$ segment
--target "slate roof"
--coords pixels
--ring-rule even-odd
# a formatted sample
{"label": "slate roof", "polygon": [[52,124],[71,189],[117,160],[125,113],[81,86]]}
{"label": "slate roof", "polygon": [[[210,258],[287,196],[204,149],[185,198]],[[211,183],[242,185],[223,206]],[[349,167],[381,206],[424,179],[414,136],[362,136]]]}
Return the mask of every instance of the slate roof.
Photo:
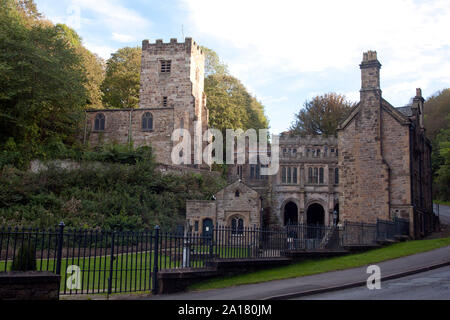
{"label": "slate roof", "polygon": [[406,105],[408,106],[400,107],[399,107],[395,109],[404,115],[408,117],[411,117],[413,115],[412,110],[412,106],[410,105]]}

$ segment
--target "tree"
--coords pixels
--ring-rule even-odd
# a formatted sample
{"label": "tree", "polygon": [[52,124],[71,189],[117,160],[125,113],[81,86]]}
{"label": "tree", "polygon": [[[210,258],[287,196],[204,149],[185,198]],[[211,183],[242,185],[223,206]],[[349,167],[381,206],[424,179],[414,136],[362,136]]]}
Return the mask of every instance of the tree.
{"label": "tree", "polygon": [[83,68],[79,71],[85,73],[87,80],[84,87],[87,91],[87,99],[85,109],[99,109],[104,107],[102,101],[103,95],[101,86],[105,78],[105,61],[100,57],[98,55],[91,52],[82,45],[82,39],[76,32],[76,31],[64,24],[57,24],[56,27],[63,37],[67,40],[70,45],[74,47],[77,53],[81,57]]}
{"label": "tree", "polygon": [[450,200],[450,150],[450,129],[449,125],[450,119],[450,88],[439,91],[426,100],[424,108],[424,119],[427,137],[432,141],[432,159],[433,181],[433,196],[437,199],[446,201]]}
{"label": "tree", "polygon": [[205,90],[207,97],[207,106],[209,110],[210,117],[209,124],[212,127],[221,130],[224,134],[226,129],[243,129],[244,131],[251,128],[256,130],[259,129],[268,128],[268,121],[264,114],[264,107],[252,96],[248,92],[239,80],[230,75],[212,74],[205,79]]}
{"label": "tree", "polygon": [[434,140],[439,132],[443,129],[445,129],[448,122],[447,116],[450,115],[450,88],[439,91],[427,99],[424,106],[424,118],[425,126],[427,130],[427,137],[432,140]]}
{"label": "tree", "polygon": [[112,54],[112,57],[107,61],[106,68],[106,75],[102,85],[103,101],[107,108],[137,108],[139,105],[140,79],[140,72],[142,51],[140,47],[125,47]]}
{"label": "tree", "polygon": [[[450,125],[447,125],[447,128],[442,130],[437,136],[436,139],[437,150],[433,152],[438,153],[440,160],[440,164],[436,170],[434,176],[435,185],[434,188],[435,197],[441,200],[448,201],[450,200]],[[446,116],[447,123],[450,123],[450,116]]]}
{"label": "tree", "polygon": [[299,113],[295,115],[295,120],[290,129],[295,135],[305,136],[306,135],[314,135],[335,136],[337,133],[337,128],[340,122],[344,120],[350,110],[354,105],[353,103],[346,100],[345,96],[334,93],[329,93],[324,95],[315,97],[311,100],[305,102],[304,107]]}
{"label": "tree", "polygon": [[205,55],[205,77],[216,74],[223,75],[227,75],[229,74],[227,65],[220,61],[218,54],[214,51],[206,47],[201,46],[201,48]]}
{"label": "tree", "polygon": [[243,129],[244,131],[251,128],[256,130],[269,128],[269,124],[264,112],[264,106],[254,97],[250,94],[242,83],[236,78],[229,74],[227,65],[221,61],[217,53],[209,48],[201,47],[205,55],[205,92],[207,96],[207,105],[210,115],[209,125],[214,128],[221,130],[224,134],[226,129]]}
{"label": "tree", "polygon": [[30,25],[24,18],[17,1],[11,0],[1,0],[0,5],[0,69],[0,146],[12,149],[19,148],[23,154],[36,154],[43,143],[49,139],[56,137],[62,141],[69,142],[74,140],[75,133],[82,115],[82,109],[86,103],[86,91],[84,87],[86,80],[83,70],[82,61],[74,49],[67,44],[56,27],[38,23]]}

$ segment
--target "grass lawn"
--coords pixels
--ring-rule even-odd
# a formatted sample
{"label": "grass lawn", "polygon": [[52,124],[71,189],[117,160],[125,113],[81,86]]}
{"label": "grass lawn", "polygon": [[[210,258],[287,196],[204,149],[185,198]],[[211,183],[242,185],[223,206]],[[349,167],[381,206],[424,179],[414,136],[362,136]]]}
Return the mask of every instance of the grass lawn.
{"label": "grass lawn", "polygon": [[[115,257],[113,265],[112,282],[112,292],[149,291],[151,288],[151,270],[153,270],[153,252],[120,254]],[[66,274],[67,267],[73,265],[78,266],[81,270],[81,289],[72,291],[74,293],[99,293],[106,292],[108,285],[108,279],[110,275],[111,257],[108,255],[105,256],[72,258],[62,259],[61,264],[62,275],[61,280],[61,294],[72,292],[66,287],[67,278],[71,276],[71,273]],[[36,263],[38,271],[55,271],[55,259],[37,259]],[[159,257],[160,261],[160,265],[162,269],[167,268],[180,267],[180,261],[175,262],[172,258],[163,255]],[[4,271],[6,262],[6,270],[10,270],[12,261],[0,261],[0,271]],[[197,266],[201,266],[201,262],[193,262]]]}
{"label": "grass lawn", "polygon": [[433,200],[434,204],[438,204],[448,206],[450,206],[450,201],[446,201],[434,200],[434,202]]}
{"label": "grass lawn", "polygon": [[402,257],[443,247],[450,245],[450,238],[439,238],[441,239],[419,240],[397,243],[383,248],[377,249],[362,253],[333,258],[317,260],[310,260],[297,263],[291,265],[229,277],[224,277],[216,278],[192,285],[188,289],[195,290],[201,290],[221,288],[245,284],[249,284],[304,276],[333,271],[357,267],[392,259]]}

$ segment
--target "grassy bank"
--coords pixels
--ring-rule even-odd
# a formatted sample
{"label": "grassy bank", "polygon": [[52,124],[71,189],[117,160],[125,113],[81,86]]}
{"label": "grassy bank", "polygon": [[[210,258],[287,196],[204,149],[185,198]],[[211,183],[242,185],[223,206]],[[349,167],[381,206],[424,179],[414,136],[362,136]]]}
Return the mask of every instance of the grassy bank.
{"label": "grassy bank", "polygon": [[440,238],[442,239],[422,240],[411,241],[394,244],[388,247],[372,250],[364,253],[354,254],[346,256],[312,261],[312,260],[305,261],[282,267],[254,272],[231,277],[224,277],[212,279],[207,281],[192,285],[190,290],[201,290],[221,288],[239,285],[256,283],[304,276],[345,269],[363,266],[369,264],[381,262],[387,260],[393,259],[431,250],[450,245],[450,238]]}
{"label": "grassy bank", "polygon": [[[79,169],[67,170],[49,164],[48,170],[43,170],[37,173],[6,166],[0,170],[0,226],[48,228],[57,226],[63,220],[68,228],[115,230],[139,230],[153,227],[157,224],[166,230],[184,224],[186,200],[207,200],[224,186],[225,182],[222,178],[192,173],[180,174],[161,173],[157,168],[150,149],[136,149],[114,146],[95,152],[89,152],[79,164]],[[90,159],[103,163],[102,165],[94,164]]]}

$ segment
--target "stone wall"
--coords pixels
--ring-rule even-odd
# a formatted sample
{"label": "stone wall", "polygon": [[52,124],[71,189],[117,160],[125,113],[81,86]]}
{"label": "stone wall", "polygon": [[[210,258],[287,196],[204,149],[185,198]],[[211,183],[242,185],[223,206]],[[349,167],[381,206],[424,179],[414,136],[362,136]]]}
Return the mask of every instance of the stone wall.
{"label": "stone wall", "polygon": [[390,217],[396,217],[412,219],[410,168],[410,158],[409,123],[393,113],[392,108],[385,107],[382,112],[382,140],[383,156],[390,169],[389,181],[390,201]]}
{"label": "stone wall", "polygon": [[[280,136],[279,152],[280,156],[280,169],[277,174],[269,177],[254,176],[255,166],[248,163],[248,154],[246,158],[246,163],[242,165],[234,165],[229,168],[229,181],[240,179],[262,196],[264,208],[271,214],[265,221],[265,226],[277,226],[284,225],[284,206],[289,202],[296,203],[298,210],[298,222],[306,222],[307,218],[306,213],[309,206],[314,203],[319,204],[325,209],[325,221],[327,225],[333,222],[331,216],[339,200],[339,185],[335,183],[335,170],[338,164],[338,143],[337,138],[315,136],[299,137],[285,133]],[[323,169],[323,183],[309,183],[308,172],[309,168]],[[297,182],[282,182],[282,168],[290,168],[292,177],[292,170],[297,169]],[[246,153],[251,154],[247,143]]]}
{"label": "stone wall", "polygon": [[364,53],[364,58],[361,64],[362,84],[360,103],[341,126],[338,133],[339,149],[339,167],[341,171],[340,185],[341,189],[340,204],[341,220],[345,220],[375,223],[377,218],[384,219],[389,219],[389,168],[382,155],[381,134],[381,116],[382,102],[379,77],[379,73],[381,65],[377,60],[375,52]]}
{"label": "stone wall", "polygon": [[[128,109],[118,110],[90,110],[86,112],[86,120],[84,134],[84,142],[94,146],[112,142],[120,144],[131,143],[136,146],[152,145],[157,162],[172,165],[171,153],[174,144],[171,140],[171,135],[176,128],[185,129],[190,132],[192,139],[201,138],[203,134],[208,128],[208,111],[206,105],[206,96],[204,92],[204,64],[205,57],[199,45],[190,38],[186,38],[184,43],[178,43],[176,39],[171,39],[169,44],[157,39],[154,44],[144,39],[142,46],[141,82],[139,108],[132,110]],[[100,112],[105,116],[105,129],[100,131],[94,131],[95,118]],[[142,117],[147,113],[151,113],[153,121],[153,127],[150,131],[142,128]],[[163,72],[162,62],[170,62],[170,72]],[[198,130],[194,130],[194,123],[198,124]],[[191,152],[193,158],[193,142]]]}
{"label": "stone wall", "polygon": [[0,272],[0,301],[5,300],[58,300],[59,298],[60,276],[54,274],[49,272]]}
{"label": "stone wall", "polygon": [[240,181],[236,181],[218,192],[215,196],[215,200],[208,201],[194,200],[190,200],[186,202],[186,218],[192,228],[194,227],[197,220],[199,227],[197,232],[201,233],[203,229],[203,220],[208,218],[212,220],[214,225],[218,224],[222,226],[231,226],[231,219],[236,218],[241,218],[244,222],[244,227],[260,227],[261,209],[260,197],[258,193]]}
{"label": "stone wall", "polygon": [[410,236],[420,237],[431,231],[432,227],[431,168],[430,156],[431,150],[429,142],[426,138],[423,123],[423,99],[419,88],[412,104],[401,108],[395,108],[381,97],[380,82],[379,78],[381,64],[377,61],[376,52],[364,53],[363,61],[360,66],[362,78],[361,101],[338,129],[339,151],[339,166],[341,170],[341,180],[340,210],[342,219],[353,221],[374,222],[378,219],[391,220],[395,217],[410,218]]}
{"label": "stone wall", "polygon": [[[127,144],[132,143],[135,147],[146,146],[152,146],[156,161],[160,163],[172,164],[171,158],[172,144],[171,137],[174,127],[173,116],[174,112],[173,108],[154,108],[152,109],[100,110],[91,110],[86,112],[85,142],[92,146],[96,146],[108,143]],[[151,113],[153,120],[153,130],[142,130],[142,118],[147,113]],[[94,128],[95,117],[99,114],[105,115],[105,130],[101,131],[95,131]]]}

